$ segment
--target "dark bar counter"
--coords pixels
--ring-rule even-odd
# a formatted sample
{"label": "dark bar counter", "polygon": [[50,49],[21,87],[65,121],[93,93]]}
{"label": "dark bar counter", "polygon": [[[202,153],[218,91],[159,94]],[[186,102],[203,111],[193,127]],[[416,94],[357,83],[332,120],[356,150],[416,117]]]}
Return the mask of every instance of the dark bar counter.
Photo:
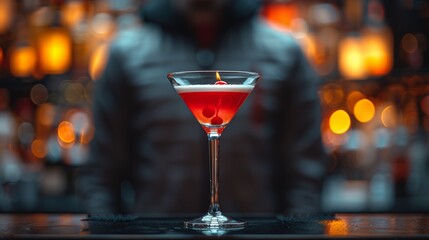
{"label": "dark bar counter", "polygon": [[215,229],[203,232],[183,228],[183,221],[190,218],[180,217],[112,216],[101,215],[91,216],[80,214],[0,214],[0,239],[220,239],[327,239],[331,238],[340,239],[348,238],[359,239],[408,239],[412,238],[419,239],[429,239],[429,214],[357,214],[340,214],[309,216],[261,216],[255,217],[242,215],[241,219],[247,221],[247,228],[240,230],[224,231]]}

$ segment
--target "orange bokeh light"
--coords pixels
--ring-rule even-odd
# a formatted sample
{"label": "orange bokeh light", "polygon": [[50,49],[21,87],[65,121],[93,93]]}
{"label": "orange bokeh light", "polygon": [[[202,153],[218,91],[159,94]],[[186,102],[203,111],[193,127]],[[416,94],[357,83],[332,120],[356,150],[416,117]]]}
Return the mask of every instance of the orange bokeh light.
{"label": "orange bokeh light", "polygon": [[58,28],[52,28],[44,33],[39,40],[40,62],[40,67],[42,72],[48,74],[59,74],[63,73],[69,69],[71,62],[71,41],[67,33],[64,29]]}
{"label": "orange bokeh light", "polygon": [[337,110],[330,116],[329,121],[329,126],[332,132],[334,132],[336,134],[342,134],[348,131],[351,125],[351,121],[350,117],[346,111],[342,110]]}
{"label": "orange bokeh light", "polygon": [[348,94],[347,99],[347,106],[350,111],[353,111],[354,109],[355,104],[360,100],[365,98],[365,95],[362,93],[358,91],[352,91],[352,92]]}
{"label": "orange bokeh light", "polygon": [[72,26],[76,24],[84,18],[85,14],[85,6],[83,1],[67,1],[63,7],[63,11],[62,20],[67,26]]}
{"label": "orange bokeh light", "polygon": [[363,45],[365,56],[365,61],[367,69],[369,74],[376,76],[384,75],[390,72],[392,68],[393,63],[392,48],[390,42],[391,37],[387,32],[384,36],[382,33],[371,33],[363,38]]}
{"label": "orange bokeh light", "polygon": [[11,53],[10,62],[10,70],[13,75],[17,77],[25,77],[31,75],[35,68],[36,64],[36,52],[34,48],[30,46],[26,46],[22,47],[17,47],[13,49],[12,49]]}
{"label": "orange bokeh light", "polygon": [[47,152],[46,144],[43,140],[39,139],[35,139],[32,143],[31,146],[31,150],[34,156],[38,158],[43,158],[46,156]]}
{"label": "orange bokeh light", "polygon": [[14,17],[14,12],[15,14],[14,7],[14,0],[0,0],[0,33],[2,33],[6,31],[10,26]]}
{"label": "orange bokeh light", "polygon": [[59,124],[58,129],[58,137],[62,142],[67,144],[72,143],[75,141],[76,137],[74,131],[74,129],[73,124],[67,121],[63,121]]}
{"label": "orange bokeh light", "polygon": [[397,124],[397,113],[395,107],[391,105],[390,105],[383,109],[383,110],[381,114],[381,118],[382,124],[386,127],[390,128],[391,127],[395,127]]}
{"label": "orange bokeh light", "polygon": [[277,27],[284,28],[289,28],[292,21],[294,19],[298,17],[298,10],[296,6],[291,4],[279,3],[274,3],[267,5],[264,10],[264,13],[265,17],[269,23]]}
{"label": "orange bokeh light", "polygon": [[36,113],[36,122],[44,126],[51,126],[53,123],[55,116],[55,107],[53,104],[49,103],[43,103],[37,108]]}
{"label": "orange bokeh light", "polygon": [[368,122],[372,120],[375,114],[375,107],[373,103],[370,100],[366,99],[361,99],[355,104],[354,109],[353,111],[355,116],[358,121],[364,123]]}
{"label": "orange bokeh light", "polygon": [[97,46],[91,55],[89,62],[89,72],[92,79],[95,80],[99,78],[101,73],[104,69],[108,55],[108,44],[105,43],[98,46]]}
{"label": "orange bokeh light", "polygon": [[340,42],[339,47],[339,57],[338,57],[340,73],[347,79],[363,79],[367,77],[367,71],[365,61],[365,57],[364,52],[362,46],[362,40],[358,37],[351,36],[345,38]]}

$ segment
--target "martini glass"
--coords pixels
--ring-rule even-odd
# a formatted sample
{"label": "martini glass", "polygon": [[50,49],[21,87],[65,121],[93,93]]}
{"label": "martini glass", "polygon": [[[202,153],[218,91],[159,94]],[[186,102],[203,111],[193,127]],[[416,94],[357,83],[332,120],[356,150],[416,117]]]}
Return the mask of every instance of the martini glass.
{"label": "martini glass", "polygon": [[209,143],[210,190],[211,195],[209,208],[207,214],[197,219],[185,222],[185,228],[208,230],[209,229],[240,229],[245,226],[245,222],[234,220],[225,216],[221,212],[219,202],[219,140],[222,133],[241,105],[254,88],[256,82],[260,77],[258,73],[235,71],[190,71],[186,72],[177,72],[168,74],[167,76],[176,91],[181,97],[207,134]]}

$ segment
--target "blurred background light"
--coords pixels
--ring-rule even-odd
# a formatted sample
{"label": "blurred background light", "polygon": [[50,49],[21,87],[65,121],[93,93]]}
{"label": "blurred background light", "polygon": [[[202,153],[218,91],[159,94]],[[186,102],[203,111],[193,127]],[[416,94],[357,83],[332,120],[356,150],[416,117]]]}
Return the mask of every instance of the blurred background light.
{"label": "blurred background light", "polygon": [[366,78],[368,74],[365,63],[365,59],[364,50],[362,46],[362,41],[360,37],[356,36],[349,36],[342,39],[339,45],[339,55],[338,59],[339,63],[339,70],[344,78],[349,79],[362,79]]}
{"label": "blurred background light", "polygon": [[44,126],[52,126],[54,122],[54,119],[56,114],[56,110],[54,105],[50,103],[44,103],[39,106],[36,111],[36,122]]}
{"label": "blurred background light", "polygon": [[391,71],[393,64],[393,53],[391,41],[391,34],[389,30],[383,29],[381,30],[368,30],[364,32],[363,41],[363,53],[364,53],[367,70],[368,73],[373,76],[381,76],[387,74]]}
{"label": "blurred background light", "polygon": [[93,32],[97,37],[105,39],[111,36],[115,29],[115,23],[111,15],[110,15],[106,13],[98,13],[93,17],[91,25],[91,28]]}
{"label": "blurred background light", "polygon": [[52,8],[48,6],[42,6],[39,8],[30,15],[30,24],[37,27],[45,27],[52,23],[54,19],[54,13]]}
{"label": "blurred background light", "polygon": [[329,124],[331,131],[335,133],[336,134],[342,134],[348,131],[350,127],[351,123],[351,121],[350,117],[346,111],[342,110],[338,110],[334,112],[333,112],[329,119]]}
{"label": "blurred background light", "polygon": [[395,107],[392,105],[388,105],[390,106],[385,107],[382,112],[381,115],[381,119],[382,123],[385,127],[390,128],[395,127],[397,124],[397,113]]}
{"label": "blurred background light", "polygon": [[73,143],[75,140],[75,134],[74,129],[72,123],[71,123],[67,121],[63,121],[59,124],[58,129],[58,137],[61,142],[68,144]]}
{"label": "blurred background light", "polygon": [[39,40],[40,62],[40,67],[43,72],[47,74],[60,74],[65,72],[69,69],[71,62],[71,40],[69,34],[64,29],[60,28],[50,28],[43,33]]}
{"label": "blurred background light", "polygon": [[364,123],[368,122],[373,119],[373,118],[375,114],[375,107],[373,103],[368,99],[361,99],[355,104],[354,109],[354,115],[358,121]]}
{"label": "blurred background light", "polygon": [[44,140],[40,139],[35,139],[31,144],[31,150],[34,156],[40,159],[45,157],[47,154],[47,150],[46,143]]}
{"label": "blurred background light", "polygon": [[8,30],[11,24],[14,17],[14,13],[15,13],[14,9],[15,1],[13,0],[0,0],[0,34],[1,34]]}
{"label": "blurred background light", "polygon": [[21,47],[15,47],[15,48],[11,50],[10,57],[10,70],[13,75],[17,77],[27,77],[31,75],[35,69],[37,60],[36,54],[36,50],[31,46],[23,46]]}
{"label": "blurred background light", "polygon": [[362,99],[365,98],[365,95],[359,91],[355,90],[351,92],[350,92],[347,97],[346,101],[349,111],[353,111],[356,103]]}
{"label": "blurred background light", "polygon": [[68,1],[63,5],[62,10],[62,20],[64,24],[65,25],[71,27],[82,21],[85,16],[85,4],[83,1],[77,0],[70,0],[72,1]]}
{"label": "blurred background light", "polygon": [[264,8],[264,14],[269,23],[273,25],[273,26],[281,29],[285,29],[289,28],[291,21],[299,16],[299,13],[296,5],[292,4],[282,3],[278,3],[274,2],[269,4]]}
{"label": "blurred background light", "polygon": [[90,57],[88,70],[90,75],[93,80],[95,80],[99,78],[101,73],[104,69],[104,68],[108,54],[108,45],[107,43],[103,43],[96,47],[92,53]]}

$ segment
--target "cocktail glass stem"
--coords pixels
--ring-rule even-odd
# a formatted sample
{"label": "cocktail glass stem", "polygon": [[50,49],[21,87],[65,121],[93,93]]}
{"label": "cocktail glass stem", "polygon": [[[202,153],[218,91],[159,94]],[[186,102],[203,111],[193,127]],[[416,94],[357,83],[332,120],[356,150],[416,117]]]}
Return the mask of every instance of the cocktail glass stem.
{"label": "cocktail glass stem", "polygon": [[219,144],[220,134],[216,133],[208,133],[209,149],[209,154],[210,188],[210,204],[209,208],[208,213],[215,216],[221,214],[219,203],[219,148]]}

